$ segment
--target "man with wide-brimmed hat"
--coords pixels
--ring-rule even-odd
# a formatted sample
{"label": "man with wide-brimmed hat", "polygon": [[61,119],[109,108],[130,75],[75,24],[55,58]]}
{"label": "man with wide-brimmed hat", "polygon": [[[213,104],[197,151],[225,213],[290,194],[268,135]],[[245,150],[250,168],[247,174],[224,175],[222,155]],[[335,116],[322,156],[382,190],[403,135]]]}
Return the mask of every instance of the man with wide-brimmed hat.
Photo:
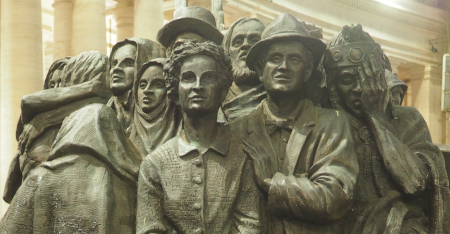
{"label": "man with wide-brimmed hat", "polygon": [[211,41],[220,46],[224,35],[217,29],[214,15],[205,8],[196,6],[190,6],[188,7],[183,7],[175,12],[174,19],[163,26],[158,32],[157,37],[157,41],[166,47],[167,58],[169,57],[176,47],[188,41],[196,43],[199,43],[207,41]]}
{"label": "man with wide-brimmed hat", "polygon": [[326,47],[321,40],[310,35],[305,26],[289,14],[283,14],[275,19],[263,32],[262,39],[251,48],[246,61],[249,68],[256,71],[267,92],[267,98],[250,114],[231,123],[240,127],[249,138],[245,142],[244,150],[252,160],[255,179],[260,189],[267,197],[267,209],[271,216],[268,233],[339,233],[341,226],[338,220],[348,212],[352,204],[353,189],[358,173],[358,168],[349,121],[343,112],[323,109],[314,106],[310,100],[305,97],[306,83],[319,63]]}

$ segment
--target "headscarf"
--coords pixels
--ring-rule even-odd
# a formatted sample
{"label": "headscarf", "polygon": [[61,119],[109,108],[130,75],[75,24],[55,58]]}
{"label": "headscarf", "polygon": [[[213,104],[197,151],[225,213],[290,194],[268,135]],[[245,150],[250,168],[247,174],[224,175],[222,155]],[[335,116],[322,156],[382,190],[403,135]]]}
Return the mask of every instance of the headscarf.
{"label": "headscarf", "polygon": [[128,130],[131,140],[143,157],[150,153],[159,146],[175,136],[181,119],[181,115],[177,106],[171,101],[166,96],[164,101],[150,113],[145,113],[138,104],[138,97],[137,92],[139,88],[139,82],[146,70],[152,66],[159,66],[162,70],[167,61],[167,58],[157,58],[145,63],[137,74],[137,78],[135,81],[133,88],[133,94],[135,98],[135,107],[133,123]]}
{"label": "headscarf", "polygon": [[[119,42],[113,46],[109,60],[109,64],[112,68],[112,61],[117,50],[121,47],[128,44],[134,45],[136,48],[135,71],[136,71],[134,80],[136,80],[136,76],[137,72],[141,69],[142,65],[153,58],[165,57],[165,50],[163,46],[156,42],[147,39],[139,38],[128,38],[123,41]],[[131,125],[132,121],[132,115],[134,107],[134,102],[133,93],[131,89],[124,94],[127,96],[125,103],[122,103],[117,96],[112,96],[107,105],[109,106],[116,112],[119,122],[124,130],[125,130]],[[107,82],[109,87],[110,82],[110,76]]]}

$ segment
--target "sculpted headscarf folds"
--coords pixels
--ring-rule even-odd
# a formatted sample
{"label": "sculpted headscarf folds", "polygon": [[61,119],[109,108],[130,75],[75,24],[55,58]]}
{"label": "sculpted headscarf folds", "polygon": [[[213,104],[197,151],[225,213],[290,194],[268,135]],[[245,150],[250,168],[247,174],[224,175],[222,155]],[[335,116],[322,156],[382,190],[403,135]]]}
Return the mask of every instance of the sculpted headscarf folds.
{"label": "sculpted headscarf folds", "polygon": [[[128,38],[123,41],[117,43],[112,49],[111,54],[109,60],[109,65],[112,66],[112,62],[114,55],[120,47],[129,44],[133,45],[136,47],[135,72],[135,76],[134,80],[136,80],[137,73],[141,68],[144,63],[154,58],[160,58],[165,57],[165,48],[156,42],[147,39],[139,38]],[[107,105],[111,107],[116,113],[119,121],[124,129],[125,130],[129,127],[132,121],[132,115],[134,107],[134,101],[133,94],[130,89],[126,95],[128,95],[126,103],[121,103],[115,95],[109,100]],[[107,86],[110,87],[110,81],[111,77],[109,77]]]}

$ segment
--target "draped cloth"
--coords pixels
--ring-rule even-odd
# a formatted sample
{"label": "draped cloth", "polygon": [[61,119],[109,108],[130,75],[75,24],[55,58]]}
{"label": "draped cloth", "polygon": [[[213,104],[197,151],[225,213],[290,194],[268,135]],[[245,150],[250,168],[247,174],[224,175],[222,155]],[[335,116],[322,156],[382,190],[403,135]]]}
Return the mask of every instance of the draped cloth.
{"label": "draped cloth", "polygon": [[136,104],[134,117],[134,121],[127,132],[129,132],[129,138],[134,144],[143,157],[150,153],[158,147],[175,136],[181,121],[181,113],[175,104],[166,98],[152,113],[146,113]]}
{"label": "draped cloth", "polygon": [[116,118],[116,114],[107,106],[100,104],[91,104],[73,113],[65,119],[52,147],[48,160],[31,172],[19,189],[3,219],[0,223],[0,232],[21,234],[28,233],[111,233],[130,234],[135,232],[136,182],[141,159],[136,149],[125,135]]}
{"label": "draped cloth", "polygon": [[[154,58],[158,58],[165,57],[165,52],[164,48],[158,43],[147,39],[139,38],[128,38],[123,41],[117,43],[112,49],[111,54],[109,60],[109,64],[111,65],[114,55],[120,47],[129,44],[136,46],[135,74],[140,70],[143,64],[150,60]],[[113,109],[116,113],[118,119],[124,130],[125,130],[130,126],[133,121],[134,106],[135,102],[133,93],[131,89],[120,97],[116,96],[112,96],[107,105]],[[135,77],[136,80],[136,74]]]}

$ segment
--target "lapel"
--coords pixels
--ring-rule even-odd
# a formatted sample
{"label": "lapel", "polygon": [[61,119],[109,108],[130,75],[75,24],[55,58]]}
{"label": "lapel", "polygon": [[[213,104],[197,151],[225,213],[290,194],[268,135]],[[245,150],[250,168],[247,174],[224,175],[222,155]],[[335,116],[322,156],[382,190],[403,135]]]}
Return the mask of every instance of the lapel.
{"label": "lapel", "polygon": [[316,115],[315,108],[309,99],[305,99],[305,103],[303,108],[299,116],[296,121],[293,129],[290,136],[286,149],[286,156],[284,162],[283,168],[287,168],[289,175],[294,175],[294,170],[296,165],[301,151],[307,138],[310,134],[314,125],[316,124],[315,119]]}
{"label": "lapel", "polygon": [[[247,124],[248,128],[247,132],[248,136],[255,134],[256,136],[260,136],[261,142],[260,146],[266,147],[267,152],[272,152],[272,154],[276,157],[274,148],[270,137],[267,133],[266,129],[265,124],[264,112],[262,104],[259,104],[255,109],[255,110],[250,113],[249,116]],[[272,164],[274,172],[278,171],[278,167],[277,160],[272,160]]]}

